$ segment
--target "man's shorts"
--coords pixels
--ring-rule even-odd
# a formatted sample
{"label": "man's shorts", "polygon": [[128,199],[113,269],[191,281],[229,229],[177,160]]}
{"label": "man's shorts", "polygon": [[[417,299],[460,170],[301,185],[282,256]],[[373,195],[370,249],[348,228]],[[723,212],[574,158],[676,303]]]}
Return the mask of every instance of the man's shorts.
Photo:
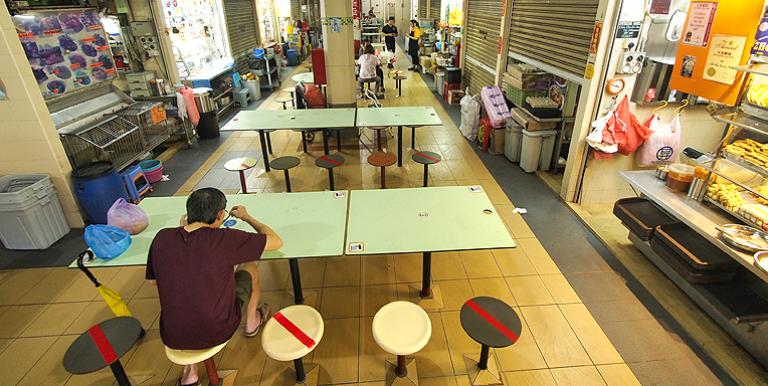
{"label": "man's shorts", "polygon": [[252,291],[252,278],[250,273],[245,271],[235,271],[235,284],[236,296],[238,297],[241,306],[247,305],[250,299]]}

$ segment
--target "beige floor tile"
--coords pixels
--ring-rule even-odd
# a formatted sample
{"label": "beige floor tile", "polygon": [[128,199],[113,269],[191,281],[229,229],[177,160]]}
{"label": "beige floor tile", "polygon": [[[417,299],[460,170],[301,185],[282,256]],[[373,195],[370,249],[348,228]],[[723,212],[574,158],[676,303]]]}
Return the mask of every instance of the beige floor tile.
{"label": "beige floor tile", "polygon": [[302,285],[303,288],[311,289],[312,288],[321,288],[323,284],[327,262],[327,258],[314,258],[312,259],[301,259],[299,262]]}
{"label": "beige floor tile", "polygon": [[454,373],[441,316],[440,313],[430,313],[429,315],[432,326],[432,334],[428,343],[424,348],[414,355],[416,359],[418,372],[420,378],[431,377],[439,377],[452,376]]}
{"label": "beige floor tile", "polygon": [[474,294],[474,296],[486,296],[496,298],[504,302],[513,307],[517,305],[517,303],[504,278],[487,278],[483,279],[470,279],[470,283]]}
{"label": "beige floor tile", "polygon": [[549,367],[559,367],[593,365],[589,357],[558,307],[553,305],[545,306],[522,307],[521,311]]}
{"label": "beige floor tile", "polygon": [[469,278],[478,278],[499,277],[503,276],[490,250],[475,250],[473,251],[463,251],[459,252],[466,272]]}
{"label": "beige floor tile", "polygon": [[[291,291],[283,290],[281,291],[263,291],[261,297],[263,303],[267,303],[270,307],[272,314],[281,309],[295,304],[293,293]],[[303,291],[305,300],[304,304],[312,307],[318,310],[321,308],[322,290],[320,289],[307,289]]]}
{"label": "beige floor tile", "polygon": [[[279,290],[283,290],[289,287],[290,276],[289,261],[268,261],[264,260],[259,262],[258,269],[259,273],[260,285],[262,291]],[[299,261],[300,270],[301,268],[301,261]]]}
{"label": "beige floor tile", "polygon": [[66,330],[65,334],[81,334],[94,325],[113,317],[114,315],[104,301],[99,298],[97,301],[89,303],[75,320],[69,326]]}
{"label": "beige floor tile", "polygon": [[360,315],[360,287],[355,286],[353,287],[327,287],[323,289],[322,299],[320,312],[325,319],[331,319],[357,317]]}
{"label": "beige floor tile", "polygon": [[88,303],[65,303],[61,304],[51,304],[19,335],[23,337],[46,336],[55,336],[60,335],[65,332],[70,325],[75,321],[88,305]]}
{"label": "beige floor tile", "polygon": [[351,257],[336,257],[328,259],[325,272],[325,280],[323,285],[326,287],[337,286],[357,286],[360,284],[361,276],[361,260],[360,256],[353,256]]}
{"label": "beige floor tile", "polygon": [[358,382],[358,363],[360,334],[360,319],[356,318],[326,320],[325,325],[325,331],[322,341],[317,347],[314,353],[314,362],[321,366],[319,384],[332,384]]}
{"label": "beige floor tile", "polygon": [[[97,291],[91,281],[81,274],[74,282],[74,283],[62,292],[53,300],[56,302],[85,302],[94,300],[98,295]],[[106,268],[104,269],[92,269],[91,272],[103,285],[107,283],[114,278],[121,269],[119,268]]]}
{"label": "beige floor tile", "polygon": [[519,309],[515,307],[515,310],[521,318],[522,326],[520,336],[517,342],[511,346],[494,350],[502,371],[514,371],[540,369],[548,368],[546,363],[536,342]]}
{"label": "beige floor tile", "polygon": [[609,386],[639,386],[640,382],[636,378],[629,367],[625,364],[598,365],[597,368],[606,384]]}
{"label": "beige floor tile", "polygon": [[12,270],[6,273],[6,277],[0,283],[0,305],[11,305],[15,304],[31,290],[35,287],[50,274],[53,272],[53,269],[47,268],[41,269]]}
{"label": "beige floor tile", "polygon": [[[253,385],[258,384],[264,386],[290,386],[295,385],[295,376],[291,369],[293,364],[286,362],[282,362],[276,361],[267,357],[263,367],[263,372],[261,375],[260,383],[249,383]],[[305,361],[304,365],[306,370],[312,365],[309,361]],[[321,372],[324,369],[320,369]]]}
{"label": "beige floor tile", "polygon": [[50,348],[30,370],[19,383],[19,385],[64,385],[70,377],[72,375],[65,370],[62,364],[62,359],[71,344],[78,336],[73,335],[59,337]]}
{"label": "beige floor tile", "polygon": [[500,187],[496,181],[492,179],[489,180],[485,179],[481,179],[481,184],[491,201],[495,205],[510,205],[510,200]]}
{"label": "beige floor tile", "polygon": [[422,266],[423,256],[420,254],[399,254],[394,256],[396,274],[396,278],[398,283],[422,281]]}
{"label": "beige floor tile", "polygon": [[556,303],[548,291],[541,278],[535,274],[530,276],[515,276],[505,278],[511,291],[519,306],[546,305]]}
{"label": "beige floor tile", "polygon": [[551,294],[557,304],[581,303],[580,299],[567,280],[562,274],[554,274],[550,275],[542,275],[540,276],[550,294]]}
{"label": "beige floor tile", "polygon": [[57,339],[56,337],[37,337],[35,338],[20,338],[12,342],[0,356],[0,374],[2,374],[1,383],[7,385],[16,385],[38,361]]}
{"label": "beige floor tile", "polygon": [[456,375],[466,374],[467,372],[465,363],[463,358],[465,355],[478,356],[480,352],[481,346],[469,337],[461,326],[459,312],[457,311],[452,311],[448,312],[440,312],[442,322],[445,334],[451,361]]}
{"label": "beige floor tile", "polygon": [[134,299],[139,298],[159,298],[156,282],[147,280],[141,285],[139,289],[134,296]]}
{"label": "beige floor tile", "polygon": [[504,377],[504,382],[506,385],[525,386],[556,386],[558,385],[549,369],[542,369],[540,370],[534,370],[510,372],[503,373]]}
{"label": "beige floor tile", "polygon": [[0,355],[14,340],[14,338],[7,338],[5,339],[0,339]]}
{"label": "beige floor tile", "polygon": [[128,300],[132,298],[146,280],[146,271],[145,267],[126,267],[121,269],[109,282],[101,282],[106,286],[114,290],[121,295],[123,299]]}
{"label": "beige floor tile", "polygon": [[583,304],[570,304],[559,306],[562,312],[585,349],[589,355],[594,364],[605,364],[622,363],[623,359],[600,327]]}
{"label": "beige floor tile", "polygon": [[0,338],[13,338],[18,336],[32,324],[44,311],[47,305],[25,305],[23,306],[12,306],[0,315]]}
{"label": "beige floor tile", "polygon": [[440,377],[425,378],[421,377],[421,372],[419,372],[420,377],[419,386],[456,386],[457,382],[456,377],[452,376]]}
{"label": "beige floor tile", "polygon": [[217,365],[221,370],[238,369],[237,380],[237,384],[248,385],[256,385],[260,382],[262,373],[266,359],[266,356],[262,348],[260,337],[251,339],[247,338],[241,333],[236,333],[225,347],[222,353],[221,362]]}
{"label": "beige floor tile", "polygon": [[595,366],[584,366],[580,367],[557,368],[550,370],[558,385],[580,385],[591,386],[606,385],[600,374]]}
{"label": "beige floor tile", "polygon": [[129,309],[135,318],[139,320],[144,328],[147,329],[151,328],[159,317],[160,313],[160,306],[159,299],[154,298],[140,299],[134,298],[127,304]]}
{"label": "beige floor tile", "polygon": [[384,284],[380,285],[374,285],[362,286],[360,294],[361,308],[362,312],[361,316],[372,317],[377,313],[380,308],[389,303],[399,299],[398,292],[396,284]]}
{"label": "beige floor tile", "polygon": [[394,257],[390,255],[375,255],[371,256],[361,256],[362,274],[362,283],[363,285],[396,283],[396,278]]}
{"label": "beige floor tile", "polygon": [[172,364],[164,354],[165,347],[161,340],[159,330],[149,330],[141,341],[135,346],[135,350],[128,360],[123,362],[127,374],[132,375],[151,377],[146,382],[146,384],[154,384],[163,382]]}
{"label": "beige floor tile", "polygon": [[473,292],[469,280],[448,280],[446,281],[433,281],[433,286],[439,286],[442,296],[444,306],[442,311],[449,311],[460,310],[464,303],[473,297]]}
{"label": "beige floor tile", "polygon": [[523,248],[519,248],[491,250],[492,253],[504,277],[509,276],[534,275],[539,274],[522,249]]}
{"label": "beige floor tile", "polygon": [[437,280],[467,279],[467,275],[459,252],[438,252],[432,254],[432,279]]}
{"label": "beige floor tile", "polygon": [[56,299],[59,295],[76,281],[83,275],[79,270],[75,270],[64,268],[54,270],[17,301],[18,304],[46,304]]}
{"label": "beige floor tile", "polygon": [[384,351],[376,342],[373,336],[372,329],[372,317],[365,317],[360,319],[360,354],[358,359],[359,373],[359,382],[385,381],[386,373],[385,361],[394,357]]}
{"label": "beige floor tile", "polygon": [[527,239],[517,239],[518,246],[523,249],[526,255],[534,266],[539,274],[559,274],[560,270],[538,240],[534,238],[529,238]]}

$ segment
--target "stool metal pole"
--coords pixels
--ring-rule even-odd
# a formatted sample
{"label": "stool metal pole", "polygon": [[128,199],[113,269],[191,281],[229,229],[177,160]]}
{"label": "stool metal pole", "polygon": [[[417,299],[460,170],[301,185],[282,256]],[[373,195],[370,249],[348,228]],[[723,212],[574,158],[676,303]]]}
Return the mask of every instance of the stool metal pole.
{"label": "stool metal pole", "polygon": [[329,155],[329,143],[328,136],[329,134],[327,129],[323,129],[322,131],[323,139],[323,145],[324,153],[325,155]]}
{"label": "stool metal pole", "polygon": [[220,385],[220,381],[213,358],[209,358],[204,362],[209,381],[210,385]]}
{"label": "stool metal pole", "polygon": [[[263,130],[259,130],[260,142],[265,170],[266,172],[270,172],[269,159],[268,155],[268,148],[272,147],[267,145],[268,134]],[[271,154],[271,151],[269,151],[269,154]]]}
{"label": "stool metal pole", "polygon": [[414,149],[415,149],[415,127],[411,127],[411,148]]}
{"label": "stool metal pole", "polygon": [[328,169],[329,174],[330,190],[330,191],[334,191],[335,189],[334,180],[333,169]]}
{"label": "stool metal pole", "polygon": [[303,130],[301,133],[302,139],[303,152],[306,153],[308,153],[307,143],[306,134]]}
{"label": "stool metal pole", "polygon": [[110,367],[112,371],[114,376],[116,379],[119,386],[132,386],[124,370],[120,361],[118,360],[111,364]]}
{"label": "stool metal pole", "polygon": [[430,297],[432,295],[431,286],[431,252],[423,252],[423,268],[422,287],[421,294],[420,294],[422,298]]}
{"label": "stool metal pole", "polygon": [[402,145],[403,127],[398,125],[397,138],[398,162],[398,167],[402,167]]}
{"label": "stool metal pole", "polygon": [[406,359],[405,356],[399,355],[397,356],[397,360],[396,375],[399,377],[406,377],[407,375]]}
{"label": "stool metal pole", "polygon": [[381,188],[386,190],[385,168],[386,169],[385,167],[381,167]]}
{"label": "stool metal pole", "polygon": [[336,131],[337,150],[338,152],[342,151],[342,150],[341,131],[339,130]]}
{"label": "stool metal pole", "polygon": [[296,379],[297,383],[302,383],[304,382],[306,377],[304,368],[302,360],[302,358],[299,358],[294,360],[294,364],[296,373]]}
{"label": "stool metal pole", "polygon": [[486,370],[488,366],[489,352],[489,346],[485,345],[482,345],[480,357],[480,359],[478,363],[478,367],[482,370]]}
{"label": "stool metal pole", "polygon": [[289,170],[287,168],[285,171],[284,169],[284,174],[286,186],[286,191],[290,193],[291,191],[291,187],[289,174]]}
{"label": "stool metal pole", "polygon": [[273,154],[272,145],[271,141],[270,132],[266,132],[266,139],[268,150],[270,155]]}
{"label": "stool metal pole", "polygon": [[239,171],[239,175],[241,184],[241,189],[243,194],[247,194],[247,187],[246,182],[245,175],[244,171]]}
{"label": "stool metal pole", "polygon": [[294,258],[289,259],[289,264],[294,294],[294,300],[295,304],[303,304],[304,300],[299,269],[298,260]]}
{"label": "stool metal pole", "polygon": [[426,164],[425,163],[424,168],[423,187],[427,187],[428,185],[428,164]]}

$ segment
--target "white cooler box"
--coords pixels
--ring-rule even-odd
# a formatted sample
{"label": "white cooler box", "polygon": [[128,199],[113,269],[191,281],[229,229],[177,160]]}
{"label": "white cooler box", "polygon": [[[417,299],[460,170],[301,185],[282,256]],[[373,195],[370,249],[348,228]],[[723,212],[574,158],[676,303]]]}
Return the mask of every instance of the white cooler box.
{"label": "white cooler box", "polygon": [[526,130],[522,130],[522,147],[520,159],[520,166],[526,173],[534,173],[540,168],[544,170],[548,170],[550,166],[552,155],[554,148],[554,144],[557,133],[555,130],[537,131],[530,132]]}

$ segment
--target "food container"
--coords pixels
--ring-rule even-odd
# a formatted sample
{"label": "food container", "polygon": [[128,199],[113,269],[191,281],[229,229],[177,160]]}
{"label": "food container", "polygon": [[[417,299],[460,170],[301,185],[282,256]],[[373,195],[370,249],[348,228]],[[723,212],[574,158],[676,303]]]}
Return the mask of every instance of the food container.
{"label": "food container", "polygon": [[720,237],[728,244],[738,249],[750,252],[768,251],[768,233],[762,231],[752,227],[738,224],[727,224],[716,228],[720,233]]}
{"label": "food container", "polygon": [[666,184],[670,190],[680,192],[687,192],[694,177],[694,167],[683,164],[670,164]]}
{"label": "food container", "polygon": [[656,178],[662,180],[662,181],[666,181],[668,173],[668,165],[662,165],[664,166],[660,166],[656,169],[655,174]]}
{"label": "food container", "polygon": [[763,271],[767,273],[768,273],[768,251],[761,251],[756,253],[755,253],[754,257],[755,261],[755,265]]}

